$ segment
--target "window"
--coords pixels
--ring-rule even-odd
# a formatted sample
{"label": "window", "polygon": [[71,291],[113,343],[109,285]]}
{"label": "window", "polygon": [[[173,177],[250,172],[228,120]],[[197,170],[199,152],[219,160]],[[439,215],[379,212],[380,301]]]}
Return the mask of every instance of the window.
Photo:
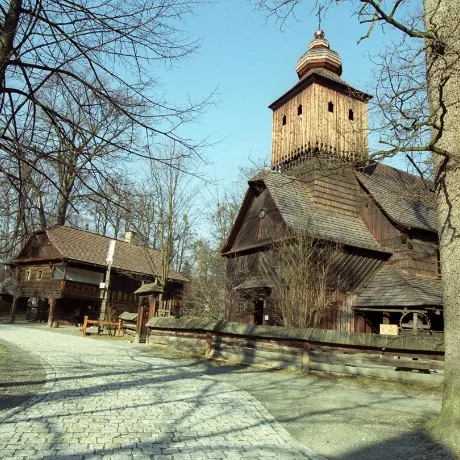
{"label": "window", "polygon": [[297,113],[299,117],[302,113],[302,106],[301,104],[298,106]]}
{"label": "window", "polygon": [[349,120],[353,121],[354,119],[354,114],[352,109],[349,109],[349,113],[348,116]]}
{"label": "window", "polygon": [[334,112],[334,104],[330,101],[328,104],[328,111],[332,113]]}
{"label": "window", "polygon": [[239,302],[237,308],[237,312],[238,314],[242,314],[244,312],[245,308],[245,303],[243,302]]}
{"label": "window", "polygon": [[38,270],[36,276],[36,280],[42,280],[43,271],[42,270]]}
{"label": "window", "polygon": [[25,280],[28,281],[31,279],[31,270],[26,270],[25,275]]}
{"label": "window", "polygon": [[286,115],[284,115],[282,119],[282,124],[283,126],[286,125]]}

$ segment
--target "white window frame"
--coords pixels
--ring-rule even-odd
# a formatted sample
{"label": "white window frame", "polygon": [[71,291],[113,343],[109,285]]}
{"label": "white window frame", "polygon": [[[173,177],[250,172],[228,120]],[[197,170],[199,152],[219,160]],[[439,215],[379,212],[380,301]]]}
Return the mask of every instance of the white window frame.
{"label": "white window frame", "polygon": [[43,274],[43,270],[38,270],[36,276],[36,280],[42,280]]}

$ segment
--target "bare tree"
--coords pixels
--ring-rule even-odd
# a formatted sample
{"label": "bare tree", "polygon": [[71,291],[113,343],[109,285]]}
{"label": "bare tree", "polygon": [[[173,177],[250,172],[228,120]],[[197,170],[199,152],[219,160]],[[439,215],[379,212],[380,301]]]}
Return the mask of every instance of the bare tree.
{"label": "bare tree", "polygon": [[[195,152],[201,143],[180,137],[179,126],[200,114],[207,104],[207,99],[195,103],[188,101],[181,107],[169,103],[161,96],[159,84],[152,71],[158,63],[169,65],[195,51],[199,43],[182,29],[185,18],[204,2],[200,0],[117,0],[77,2],[52,0],[47,2],[36,2],[32,0],[6,0],[0,7],[0,171],[18,191],[25,187],[19,170],[11,168],[11,158],[44,177],[59,192],[58,219],[61,224],[65,219],[69,192],[75,185],[76,179],[84,183],[89,179],[84,173],[106,172],[100,160],[88,159],[88,150],[103,149],[125,155],[133,154],[151,159],[146,147],[166,137],[173,140],[191,152]],[[126,142],[127,137],[114,135],[120,126],[117,121],[112,129],[96,129],[103,114],[130,126],[130,142]],[[57,166],[59,181],[53,176]],[[49,170],[50,160],[56,168]],[[75,165],[75,153],[80,158]]]}
{"label": "bare tree", "polygon": [[[460,47],[460,0],[425,0],[421,2],[409,0],[393,0],[384,2],[377,0],[349,0],[350,5],[355,9],[360,23],[369,25],[368,32],[359,40],[368,39],[376,25],[390,26],[400,34],[401,42],[394,51],[383,53],[384,76],[379,81],[388,92],[387,96],[380,99],[381,106],[386,108],[386,113],[380,115],[388,135],[382,142],[386,148],[376,153],[382,156],[404,152],[417,170],[423,172],[416,163],[417,156],[429,151],[432,155],[434,168],[433,172],[438,214],[440,250],[442,269],[445,329],[445,372],[442,410],[432,426],[433,435],[449,444],[460,457],[460,353],[460,311],[458,307],[460,270],[460,159]],[[282,22],[301,4],[330,6],[335,3],[329,0],[323,2],[303,0],[255,0],[258,6]]]}
{"label": "bare tree", "polygon": [[324,327],[324,322],[329,309],[335,307],[335,297],[340,284],[337,275],[336,267],[341,255],[341,248],[337,244],[315,240],[305,232],[280,232],[281,237],[273,246],[269,253],[270,262],[274,275],[271,280],[273,286],[272,295],[274,302],[274,309],[279,322],[285,326],[306,328],[317,327]]}

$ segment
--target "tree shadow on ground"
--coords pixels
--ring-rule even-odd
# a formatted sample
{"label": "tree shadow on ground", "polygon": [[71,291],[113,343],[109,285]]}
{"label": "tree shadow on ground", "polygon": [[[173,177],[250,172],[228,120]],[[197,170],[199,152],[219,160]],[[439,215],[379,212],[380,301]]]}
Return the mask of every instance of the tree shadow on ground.
{"label": "tree shadow on ground", "polygon": [[427,432],[423,430],[415,430],[407,434],[378,443],[372,444],[363,448],[357,449],[339,457],[334,457],[334,459],[341,460],[405,460],[455,460],[456,457],[451,453],[447,447],[433,440]]}
{"label": "tree shadow on ground", "polygon": [[[148,348],[133,347],[127,354],[137,365],[129,368],[129,360],[116,365],[97,362],[97,357],[83,358],[79,363],[59,364],[59,374],[54,381],[59,385],[45,396],[45,402],[52,404],[69,401],[75,402],[75,409],[61,413],[31,417],[30,413],[25,412],[4,423],[36,423],[47,440],[48,453],[41,458],[58,459],[111,455],[128,458],[133,452],[144,458],[154,458],[159,455],[190,454],[195,458],[207,458],[217,447],[237,457],[243,452],[256,458],[273,453],[280,459],[309,458],[290,449],[280,446],[270,446],[270,450],[260,451],[260,442],[271,422],[263,419],[245,420],[237,427],[216,425],[215,412],[205,413],[197,421],[197,414],[210,405],[221,404],[218,414],[232,421],[240,409],[231,403],[243,390],[262,403],[273,416],[299,440],[331,459],[344,460],[384,459],[431,460],[451,459],[447,451],[431,440],[422,429],[414,429],[368,443],[361,439],[353,439],[339,454],[314,446],[313,439],[333,436],[338,427],[355,424],[359,433],[360,428],[371,429],[373,421],[378,424],[375,429],[395,427],[399,422],[390,406],[395,407],[413,399],[411,395],[394,392],[377,398],[378,389],[368,389],[367,400],[363,392],[362,399],[346,398],[347,383],[310,376],[303,378],[296,374],[265,370],[230,364],[218,364],[202,359],[195,359],[158,352]],[[95,396],[114,394],[114,402],[121,391],[130,390],[140,393],[148,387],[156,398],[149,401],[136,400],[129,403],[132,416],[132,428],[116,435],[112,445],[93,443],[86,446],[65,444],[62,440],[68,435],[65,428],[68,419],[77,416],[90,420],[116,420],[126,407],[122,401],[106,407],[92,407],[91,402]],[[150,441],[136,441],[136,424],[147,422],[146,429],[155,430],[157,410],[165,405],[175,410],[174,414],[162,422],[162,430]],[[178,387],[197,380],[201,381],[199,394],[176,391]],[[246,434],[255,427],[260,434],[260,439],[252,439]],[[80,379],[80,387],[72,388],[72,379]],[[90,425],[84,432],[90,434],[92,430]],[[298,436],[300,432],[306,432],[309,436]],[[136,417],[142,413],[143,420]],[[233,442],[236,436],[240,443]],[[249,397],[247,404],[253,404]],[[145,413],[150,414],[146,421]]]}

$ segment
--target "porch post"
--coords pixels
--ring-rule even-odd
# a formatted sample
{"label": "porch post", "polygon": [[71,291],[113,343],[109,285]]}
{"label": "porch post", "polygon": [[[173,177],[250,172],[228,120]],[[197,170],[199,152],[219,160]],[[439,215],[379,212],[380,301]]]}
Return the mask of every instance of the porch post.
{"label": "porch post", "polygon": [[52,326],[54,319],[55,313],[56,299],[54,298],[48,298],[49,303],[49,307],[48,324],[47,322],[48,327],[52,327]]}
{"label": "porch post", "polygon": [[141,300],[139,300],[139,304],[138,311],[136,326],[135,343],[140,343],[140,339],[143,326],[144,314],[144,307],[141,303]]}

